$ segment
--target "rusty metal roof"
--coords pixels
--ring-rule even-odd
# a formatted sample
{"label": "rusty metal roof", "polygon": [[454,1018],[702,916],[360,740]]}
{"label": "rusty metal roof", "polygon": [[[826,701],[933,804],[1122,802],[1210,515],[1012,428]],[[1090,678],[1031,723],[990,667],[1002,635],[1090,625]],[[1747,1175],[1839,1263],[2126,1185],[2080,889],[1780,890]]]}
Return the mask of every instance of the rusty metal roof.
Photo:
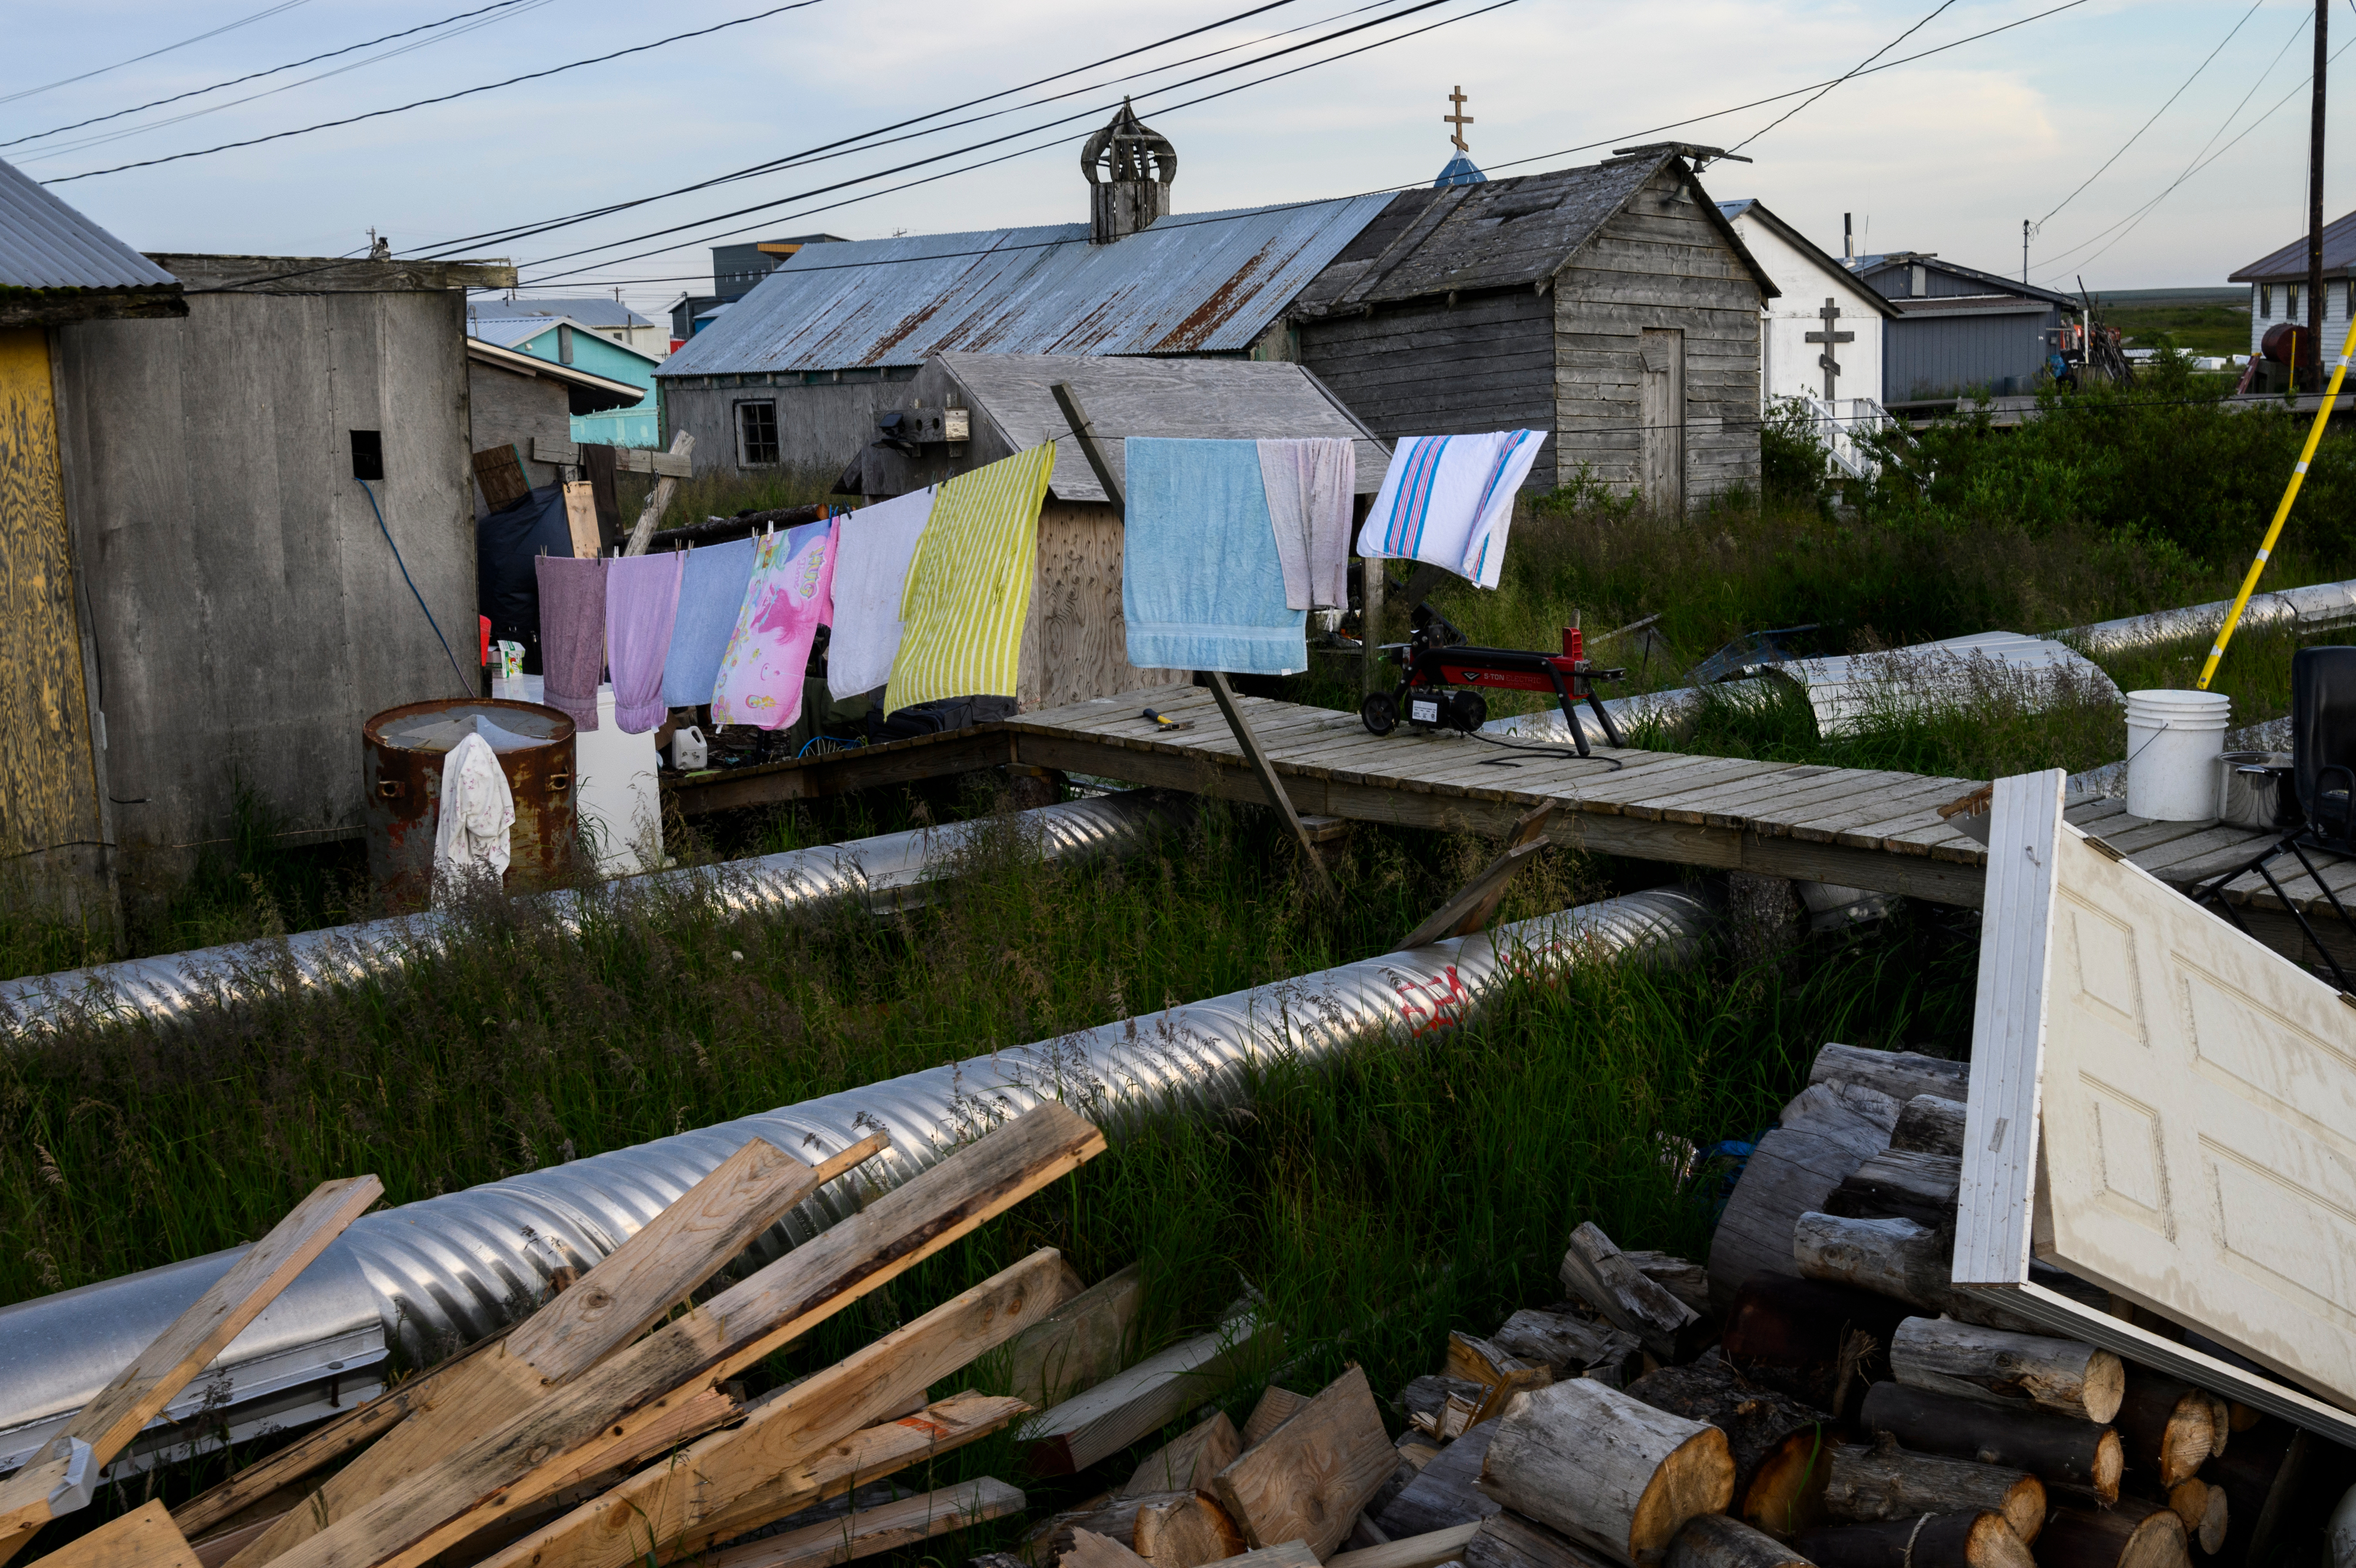
{"label": "rusty metal roof", "polygon": [[1087,223],[866,241],[808,247],[787,262],[666,361],[659,376],[756,373],[916,365],[943,350],[1134,356],[1242,350],[1268,330],[1295,296],[1392,200],[1387,193],[1324,201],[1167,217],[1144,231],[1103,246],[1089,243]]}
{"label": "rusty metal roof", "polygon": [[177,279],[5,161],[0,161],[0,288],[48,291],[177,292]]}

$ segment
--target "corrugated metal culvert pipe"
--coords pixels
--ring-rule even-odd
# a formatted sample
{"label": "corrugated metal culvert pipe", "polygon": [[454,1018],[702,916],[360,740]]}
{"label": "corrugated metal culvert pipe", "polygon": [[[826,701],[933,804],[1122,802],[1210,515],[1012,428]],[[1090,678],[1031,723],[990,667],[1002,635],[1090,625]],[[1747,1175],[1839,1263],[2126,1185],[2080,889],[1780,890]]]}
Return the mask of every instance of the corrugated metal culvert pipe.
{"label": "corrugated metal culvert pipe", "polygon": [[[127,1014],[170,1021],[208,1004],[230,974],[282,976],[297,987],[348,983],[396,971],[414,954],[434,949],[451,928],[439,915],[423,914],[297,933],[278,940],[234,944],[0,983],[0,1028],[37,1029],[59,1024],[75,1015]],[[593,899],[663,894],[683,888],[713,888],[730,915],[819,914],[861,901],[881,911],[919,896],[922,883],[944,874],[995,823],[982,820],[618,880],[584,896]],[[1070,865],[1126,856],[1143,848],[1158,831],[1192,815],[1193,798],[1139,790],[1016,812],[1012,825],[1047,861]],[[567,891],[544,896],[561,924],[577,929],[584,895]]]}
{"label": "corrugated metal culvert pipe", "polygon": [[[359,1370],[359,1348],[401,1337],[414,1346],[471,1340],[500,1326],[542,1292],[554,1268],[594,1263],[755,1135],[815,1165],[880,1127],[894,1147],[862,1173],[896,1185],[932,1165],[966,1135],[1054,1098],[1080,1106],[1117,1139],[1143,1120],[1174,1112],[1205,1112],[1239,1102],[1254,1069],[1285,1058],[1317,1061],[1366,1037],[1410,1038],[1467,1019],[1502,983],[1560,974],[1580,962],[1633,955],[1682,962],[1709,932],[1721,904],[1715,891],[1661,888],[1601,902],[1477,935],[1373,959],[937,1068],[361,1218],[244,1334],[188,1394],[190,1409],[209,1387],[233,1434],[259,1423],[240,1418],[249,1401],[283,1404],[302,1383],[314,1404],[273,1417],[284,1424],[316,1414],[327,1379],[348,1375],[364,1393],[376,1379]],[[16,1464],[231,1263],[227,1251],[0,1309],[0,1409],[38,1418],[0,1435],[0,1466]],[[819,1192],[752,1249],[766,1261],[854,1208],[847,1179]]]}

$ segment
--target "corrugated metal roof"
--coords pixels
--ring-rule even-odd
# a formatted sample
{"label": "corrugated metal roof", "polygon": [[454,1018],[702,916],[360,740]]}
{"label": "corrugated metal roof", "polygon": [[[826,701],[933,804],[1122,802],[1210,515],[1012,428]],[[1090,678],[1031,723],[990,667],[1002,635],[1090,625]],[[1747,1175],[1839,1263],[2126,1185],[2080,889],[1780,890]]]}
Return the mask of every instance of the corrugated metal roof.
{"label": "corrugated metal roof", "polygon": [[625,304],[609,298],[584,296],[509,300],[491,298],[471,300],[468,306],[470,317],[481,322],[537,317],[567,317],[578,325],[598,328],[633,328],[653,326],[653,321],[630,310]]}
{"label": "corrugated metal roof", "polygon": [[0,159],[0,288],[147,292],[177,289],[177,279],[49,192],[7,162]]}
{"label": "corrugated metal roof", "polygon": [[2055,307],[2049,301],[2016,295],[1935,295],[1893,298],[1890,302],[1898,314],[1910,318],[1950,315],[1976,315],[2015,313],[2043,313]]}
{"label": "corrugated metal roof", "polygon": [[[2303,281],[2307,275],[2307,238],[2303,235],[2292,242],[2229,275],[2230,282],[2278,281]],[[2322,263],[2326,274],[2344,274],[2356,268],[2356,213],[2351,213],[2325,225],[2322,234],[2323,246]]]}
{"label": "corrugated metal roof", "polygon": [[553,320],[534,318],[514,319],[477,319],[469,322],[469,337],[512,349],[553,328],[558,323]]}
{"label": "corrugated metal roof", "polygon": [[916,365],[942,350],[1139,355],[1242,350],[1267,330],[1301,291],[1392,199],[1379,194],[1320,202],[1171,217],[1111,244],[1091,245],[1086,223],[859,242],[807,247],[784,263],[664,363],[664,376],[771,372]]}

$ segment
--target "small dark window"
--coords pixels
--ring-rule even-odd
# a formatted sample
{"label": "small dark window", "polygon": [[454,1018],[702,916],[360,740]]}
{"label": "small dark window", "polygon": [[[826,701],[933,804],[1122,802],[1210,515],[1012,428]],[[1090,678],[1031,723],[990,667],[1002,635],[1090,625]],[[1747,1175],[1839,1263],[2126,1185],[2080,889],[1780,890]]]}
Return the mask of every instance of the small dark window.
{"label": "small dark window", "polygon": [[2261,319],[2269,318],[2273,314],[2273,291],[2271,285],[2263,284],[2258,286],[2259,306],[2259,313]]}
{"label": "small dark window", "polygon": [[560,324],[557,329],[559,362],[569,365],[574,362],[573,329],[570,325]]}
{"label": "small dark window", "polygon": [[2301,318],[2300,303],[2301,289],[2296,285],[2289,285],[2285,286],[2286,303],[2286,320],[2295,322]]}
{"label": "small dark window", "polygon": [[349,431],[353,477],[359,480],[380,481],[384,477],[381,435],[378,430],[356,430]]}
{"label": "small dark window", "polygon": [[775,466],[779,460],[779,446],[775,401],[742,402],[736,404],[740,466]]}

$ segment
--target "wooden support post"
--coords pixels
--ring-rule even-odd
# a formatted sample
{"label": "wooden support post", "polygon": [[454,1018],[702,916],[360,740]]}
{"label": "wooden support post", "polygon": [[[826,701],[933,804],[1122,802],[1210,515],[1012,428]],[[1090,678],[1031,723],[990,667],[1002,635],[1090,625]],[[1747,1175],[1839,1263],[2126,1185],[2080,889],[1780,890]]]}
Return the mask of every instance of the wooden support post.
{"label": "wooden support post", "polygon": [[1478,932],[1494,916],[1512,879],[1526,860],[1546,846],[1546,831],[1556,806],[1548,800],[1526,812],[1510,832],[1503,853],[1434,913],[1398,943],[1392,950],[1403,951],[1447,939]]}
{"label": "wooden support post", "polygon": [[1329,896],[1337,891],[1322,858],[1258,740],[1237,703],[1223,672],[1205,671],[1209,686],[1248,765],[1259,781],[1272,806],[1284,817],[1309,865]]}
{"label": "wooden support post", "polygon": [[1085,458],[1115,510],[1125,515],[1125,496],[1098,443],[1098,436],[1069,382],[1058,382],[1052,385],[1051,392]]}
{"label": "wooden support post", "polygon": [[1361,625],[1363,655],[1362,691],[1368,694],[1387,689],[1390,682],[1385,679],[1379,649],[1385,590],[1387,585],[1386,560],[1367,556],[1360,561],[1362,587],[1362,613]]}
{"label": "wooden support post", "polygon": [[[666,510],[678,487],[678,478],[667,475],[660,477],[634,526],[624,553],[630,556],[643,555],[647,551],[662,513]],[[696,440],[691,433],[682,430],[675,435],[669,449],[673,456],[682,458],[691,457]]]}

